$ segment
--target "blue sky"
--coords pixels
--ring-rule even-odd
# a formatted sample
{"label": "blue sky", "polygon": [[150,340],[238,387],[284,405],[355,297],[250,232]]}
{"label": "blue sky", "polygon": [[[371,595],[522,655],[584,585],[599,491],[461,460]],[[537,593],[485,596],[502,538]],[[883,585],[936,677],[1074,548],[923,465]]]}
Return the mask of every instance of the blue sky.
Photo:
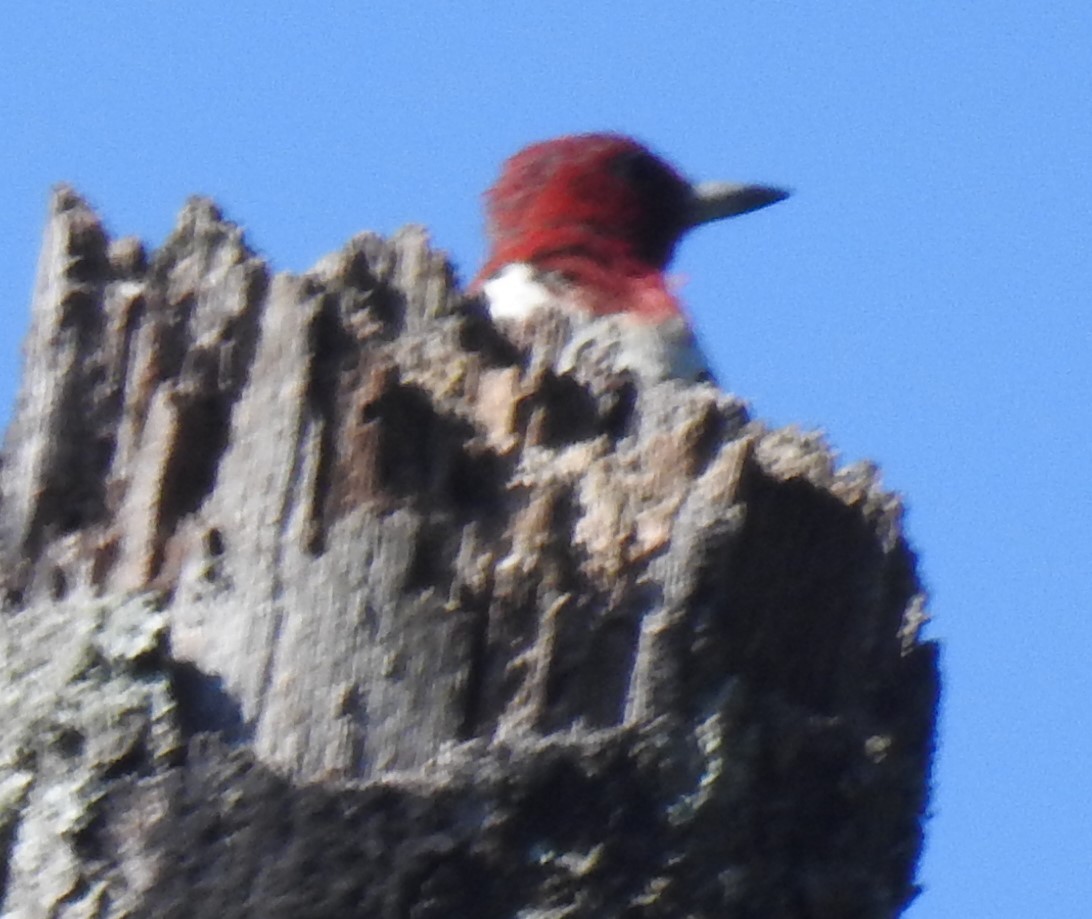
{"label": "blue sky", "polygon": [[641,137],[694,178],[755,180],[792,186],[795,197],[766,211],[698,231],[684,243],[676,266],[690,310],[723,381],[772,423],[824,428],[846,461],[873,458],[909,506],[908,524],[932,598],[932,636],[944,639],[945,700],[934,812],[921,878],[928,889],[908,916],[1067,917],[1087,914],[1092,900],[1092,491],[1092,181],[1092,6],[1085,0],[1044,4],[880,2],[599,5],[569,0],[536,4],[400,2],[298,4],[129,2],[79,3],[11,4],[0,38],[0,421],[10,413],[48,188],[65,179],[90,198],[114,232],[161,242],[187,194],[212,194],[277,268],[301,270],[363,228],[388,233],[407,222],[423,223],[469,278],[482,252],[480,198],[502,159],[527,142],[574,131],[615,128]]}

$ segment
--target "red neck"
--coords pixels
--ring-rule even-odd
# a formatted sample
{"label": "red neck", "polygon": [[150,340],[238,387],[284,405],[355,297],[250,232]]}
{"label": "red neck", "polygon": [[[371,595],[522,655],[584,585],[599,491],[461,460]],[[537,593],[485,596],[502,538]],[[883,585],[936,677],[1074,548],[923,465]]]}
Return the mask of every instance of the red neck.
{"label": "red neck", "polygon": [[545,283],[572,300],[573,305],[594,315],[625,313],[653,322],[682,315],[681,306],[669,290],[663,271],[629,254],[623,242],[577,231],[565,232],[554,230],[549,233],[530,234],[497,246],[471,285],[475,289],[509,264],[527,263],[542,276]]}

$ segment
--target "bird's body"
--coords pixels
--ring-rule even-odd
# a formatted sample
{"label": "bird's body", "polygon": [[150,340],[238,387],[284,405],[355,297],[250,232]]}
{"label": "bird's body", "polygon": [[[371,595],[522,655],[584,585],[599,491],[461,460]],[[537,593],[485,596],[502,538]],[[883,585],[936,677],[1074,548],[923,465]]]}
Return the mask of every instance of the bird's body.
{"label": "bird's body", "polygon": [[492,250],[472,286],[483,293],[494,320],[522,320],[542,309],[557,308],[577,317],[582,327],[574,338],[574,346],[594,339],[597,327],[617,329],[619,339],[628,344],[618,362],[643,377],[695,379],[707,374],[706,362],[665,273],[679,239],[688,229],[703,222],[752,210],[785,198],[785,192],[764,186],[715,184],[695,186],[638,142],[615,133],[566,136],[527,147],[508,160],[497,183],[487,193],[488,233]]}
{"label": "bird's body", "polygon": [[[582,288],[552,278],[527,261],[507,264],[493,277],[481,284],[493,320],[524,320],[541,310],[553,308],[566,312],[574,322],[573,336],[560,361],[559,370],[568,370],[582,362],[585,354],[608,342],[615,345],[609,362],[616,370],[629,370],[646,379],[680,379],[696,381],[710,379],[709,363],[683,313],[667,313],[652,321],[644,313],[620,308],[609,312],[590,309],[583,298],[587,292]],[[633,300],[620,298],[612,303],[627,303]],[[629,296],[640,296],[640,291],[631,291]],[[659,291],[653,288],[653,295],[659,299]]]}

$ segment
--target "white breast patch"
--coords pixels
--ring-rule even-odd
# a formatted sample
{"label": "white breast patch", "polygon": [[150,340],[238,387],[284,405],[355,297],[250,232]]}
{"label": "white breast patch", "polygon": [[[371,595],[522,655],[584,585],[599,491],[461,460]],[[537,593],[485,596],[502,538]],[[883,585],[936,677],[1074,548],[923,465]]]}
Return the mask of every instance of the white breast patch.
{"label": "white breast patch", "polygon": [[495,276],[482,285],[490,313],[494,319],[522,319],[545,306],[558,305],[558,296],[538,279],[535,269],[527,263],[515,263],[507,265]]}

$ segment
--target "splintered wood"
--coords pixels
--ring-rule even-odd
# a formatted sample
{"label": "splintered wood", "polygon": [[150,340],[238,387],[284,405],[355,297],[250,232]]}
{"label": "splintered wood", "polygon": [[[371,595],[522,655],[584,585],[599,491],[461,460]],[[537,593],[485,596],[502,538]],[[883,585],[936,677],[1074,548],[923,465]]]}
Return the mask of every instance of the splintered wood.
{"label": "splintered wood", "polygon": [[820,436],[764,429],[737,399],[707,384],[645,383],[608,364],[563,366],[574,319],[549,312],[515,329],[497,329],[416,228],[386,240],[364,233],[304,275],[275,275],[210,201],[193,199],[164,245],[152,253],[130,238],[112,243],[95,214],[72,190],[55,193],[40,264],[23,383],[0,470],[4,613],[0,620],[0,772],[4,915],[503,916],[894,916],[912,899],[932,755],[937,689],[936,645],[921,639],[926,604],[901,527],[901,505],[866,464],[841,470]]}

